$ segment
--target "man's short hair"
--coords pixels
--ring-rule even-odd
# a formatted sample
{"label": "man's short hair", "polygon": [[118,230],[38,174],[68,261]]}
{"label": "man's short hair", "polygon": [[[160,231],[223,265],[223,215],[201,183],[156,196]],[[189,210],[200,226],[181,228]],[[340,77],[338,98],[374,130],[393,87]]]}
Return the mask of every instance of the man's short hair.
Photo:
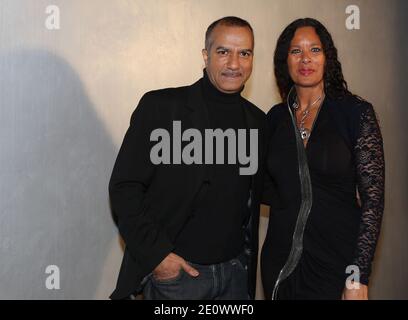
{"label": "man's short hair", "polygon": [[216,26],[221,25],[225,26],[238,27],[245,27],[249,28],[252,34],[253,41],[254,39],[254,33],[252,28],[250,24],[245,20],[235,16],[228,16],[219,19],[210,24],[208,28],[207,29],[205,36],[205,48],[208,52],[209,51],[212,44],[212,40],[211,38],[212,32]]}

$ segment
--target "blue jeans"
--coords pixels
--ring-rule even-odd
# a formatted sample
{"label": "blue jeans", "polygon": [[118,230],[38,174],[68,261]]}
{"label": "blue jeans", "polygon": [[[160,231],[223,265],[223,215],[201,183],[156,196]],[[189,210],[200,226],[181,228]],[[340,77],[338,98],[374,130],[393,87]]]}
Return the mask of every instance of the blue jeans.
{"label": "blue jeans", "polygon": [[187,261],[191,266],[198,270],[199,274],[197,277],[192,277],[182,269],[176,277],[164,280],[156,280],[153,275],[149,275],[144,287],[143,292],[144,299],[149,300],[249,300],[248,288],[247,259],[244,252],[237,257],[226,262],[210,265],[203,265],[192,263]]}

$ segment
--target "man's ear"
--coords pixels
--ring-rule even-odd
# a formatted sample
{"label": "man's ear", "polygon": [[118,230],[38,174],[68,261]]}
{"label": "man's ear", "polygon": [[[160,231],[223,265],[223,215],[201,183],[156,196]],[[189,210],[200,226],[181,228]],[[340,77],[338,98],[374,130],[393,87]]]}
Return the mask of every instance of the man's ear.
{"label": "man's ear", "polygon": [[206,68],[207,66],[209,57],[208,55],[208,51],[206,49],[202,49],[202,53],[205,64]]}

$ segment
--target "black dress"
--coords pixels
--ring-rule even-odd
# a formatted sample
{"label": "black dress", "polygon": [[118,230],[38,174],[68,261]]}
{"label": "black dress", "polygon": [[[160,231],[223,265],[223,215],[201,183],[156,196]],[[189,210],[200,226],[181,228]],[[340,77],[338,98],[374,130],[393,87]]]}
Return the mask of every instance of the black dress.
{"label": "black dress", "polygon": [[[369,103],[354,96],[348,96],[341,100],[325,99],[315,122],[313,130],[305,150],[305,154],[311,185],[311,209],[304,227],[301,253],[298,260],[289,276],[280,282],[276,294],[276,299],[340,299],[346,280],[357,269],[347,269],[348,266],[358,266],[361,284],[368,284],[371,266],[380,229],[384,205],[384,159],[381,133],[373,108]],[[286,103],[273,107],[268,114],[268,124],[270,131],[264,198],[263,202],[271,206],[268,229],[261,256],[261,268],[262,280],[266,298],[270,299],[280,272],[288,260],[292,248],[294,232],[302,202],[301,181],[294,125]],[[360,198],[359,204],[356,189]]]}

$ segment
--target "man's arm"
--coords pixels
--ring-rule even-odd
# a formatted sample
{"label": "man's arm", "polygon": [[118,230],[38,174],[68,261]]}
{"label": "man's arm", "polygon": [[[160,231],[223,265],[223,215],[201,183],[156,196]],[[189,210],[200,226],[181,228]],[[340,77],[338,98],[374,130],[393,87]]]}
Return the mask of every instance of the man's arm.
{"label": "man's arm", "polygon": [[141,99],[131,118],[130,126],[125,136],[116,161],[109,184],[109,191],[112,209],[118,220],[118,228],[132,257],[146,270],[152,270],[173,250],[173,246],[165,231],[149,214],[145,196],[155,173],[155,167],[150,160],[150,134],[156,124],[154,97],[151,93],[147,93]]}

